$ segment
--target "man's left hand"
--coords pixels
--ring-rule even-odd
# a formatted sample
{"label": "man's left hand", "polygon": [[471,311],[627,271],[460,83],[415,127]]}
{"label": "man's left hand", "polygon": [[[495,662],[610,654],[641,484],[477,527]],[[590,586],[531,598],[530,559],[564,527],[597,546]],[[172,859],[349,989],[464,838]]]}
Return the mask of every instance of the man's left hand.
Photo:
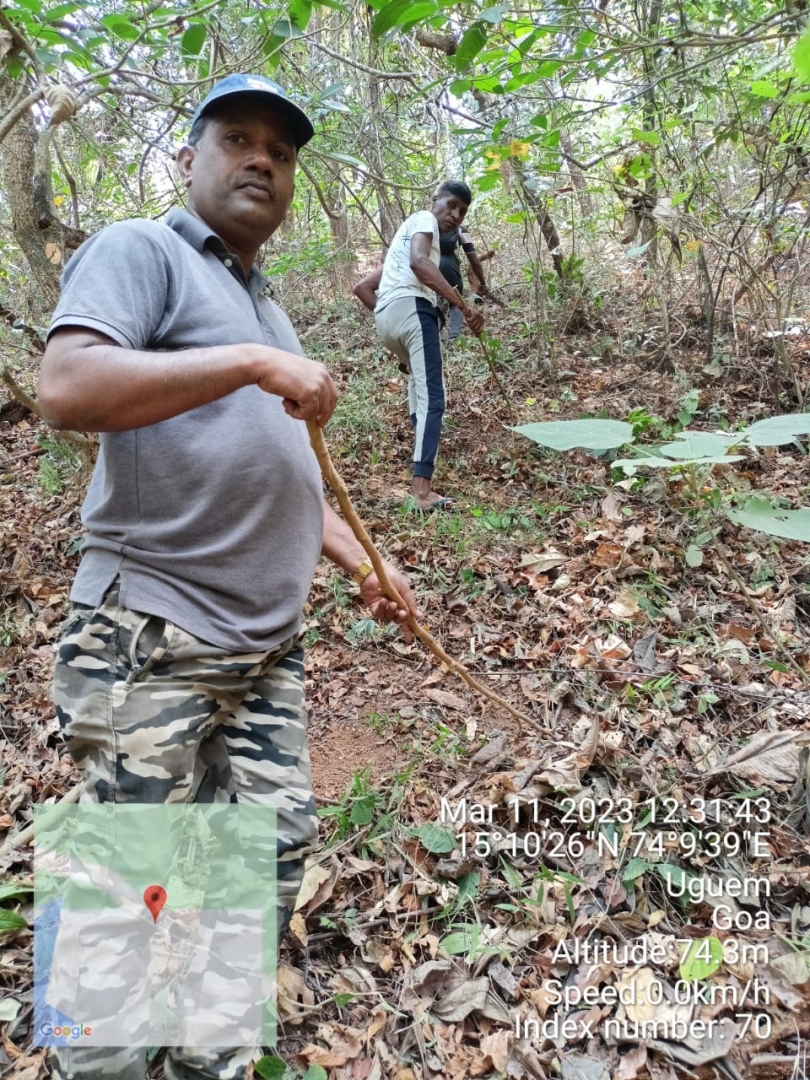
{"label": "man's left hand", "polygon": [[382,622],[395,622],[401,625],[405,642],[411,642],[413,634],[406,621],[409,614],[418,621],[419,613],[415,599],[407,580],[400,570],[389,562],[383,561],[387,576],[391,584],[405,603],[406,608],[402,608],[381,592],[379,580],[373,571],[365,577],[360,586],[361,597],[375,620]]}

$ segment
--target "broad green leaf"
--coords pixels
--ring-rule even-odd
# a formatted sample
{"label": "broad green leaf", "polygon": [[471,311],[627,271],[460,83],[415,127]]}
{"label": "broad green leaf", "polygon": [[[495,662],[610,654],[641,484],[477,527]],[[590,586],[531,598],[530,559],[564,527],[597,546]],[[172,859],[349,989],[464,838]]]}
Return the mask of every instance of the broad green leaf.
{"label": "broad green leaf", "polygon": [[52,23],[64,18],[69,15],[74,13],[78,8],[78,4],[72,3],[64,3],[56,5],[48,10],[46,14],[46,21]]}
{"label": "broad green leaf", "polygon": [[689,545],[686,549],[684,555],[687,565],[693,568],[700,567],[704,561],[704,555],[702,550],[698,547],[694,545]]}
{"label": "broad green leaf", "polygon": [[772,417],[755,423],[740,433],[740,439],[744,439],[747,444],[761,447],[783,445],[791,443],[797,435],[810,434],[810,413],[800,413]]}
{"label": "broad green leaf", "polygon": [[383,7],[375,17],[372,24],[372,34],[378,38],[393,28],[428,16],[435,13],[438,9],[436,3],[431,0],[392,0],[392,2]]}
{"label": "broad green leaf", "polygon": [[458,70],[465,70],[487,43],[487,35],[483,25],[477,22],[471,25],[464,34],[459,44],[453,59]]}
{"label": "broad green leaf", "polygon": [[550,78],[558,72],[563,65],[561,61],[551,60],[542,62],[537,69],[538,74],[544,78]]}
{"label": "broad green leaf", "polygon": [[659,446],[657,450],[666,457],[673,458],[697,458],[721,455],[728,449],[738,444],[739,440],[728,436],[711,433],[683,431],[676,435],[677,441]]}
{"label": "broad green leaf", "polygon": [[638,141],[656,147],[661,144],[661,137],[656,131],[648,131],[637,129],[633,129],[633,137]]}
{"label": "broad green leaf", "polygon": [[502,857],[500,861],[501,863],[501,869],[504,876],[511,889],[516,892],[522,890],[524,883],[519,873]]}
{"label": "broad green leaf", "polygon": [[273,31],[271,40],[281,39],[283,42],[298,37],[301,33],[299,29],[294,25],[290,19],[285,17],[277,20],[273,26]]}
{"label": "broad green leaf", "polygon": [[750,83],[750,90],[754,95],[767,98],[775,98],[779,96],[779,92],[778,88],[768,81],[759,80]]}
{"label": "broad green leaf", "polygon": [[199,56],[205,42],[207,32],[205,24],[198,23],[190,25],[184,33],[181,40],[181,52],[187,56]]}
{"label": "broad green leaf", "polygon": [[137,38],[139,34],[137,27],[127,20],[116,14],[112,14],[103,17],[100,21],[112,34],[125,40],[133,40]]}
{"label": "broad green leaf", "polygon": [[472,84],[471,80],[465,78],[461,78],[453,81],[450,86],[450,91],[455,97],[460,97],[471,88]]}
{"label": "broad green leaf", "polygon": [[325,1069],[319,1065],[311,1065],[302,1076],[300,1080],[328,1080],[328,1075]]}
{"label": "broad green leaf", "polygon": [[724,959],[724,948],[720,940],[713,936],[692,941],[687,947],[680,962],[679,972],[681,979],[690,982],[707,978],[716,972],[722,964]]}
{"label": "broad green leaf", "polygon": [[496,24],[502,20],[504,13],[509,10],[509,5],[497,5],[483,10],[478,17],[482,20],[492,24]]}
{"label": "broad green leaf", "polygon": [[302,32],[306,30],[309,22],[312,10],[312,0],[290,0],[288,11],[288,15],[293,24]]}
{"label": "broad green leaf", "polygon": [[727,455],[723,456],[709,456],[697,458],[686,458],[682,460],[677,460],[653,456],[628,459],[620,459],[613,462],[612,467],[621,468],[630,475],[634,475],[636,470],[643,467],[662,468],[698,467],[717,464],[727,464],[739,461],[745,460],[744,455]]}
{"label": "broad green leaf", "polygon": [[376,797],[373,792],[356,799],[352,805],[349,817],[352,824],[356,826],[363,826],[371,823],[373,819]]}
{"label": "broad green leaf", "polygon": [[578,448],[598,450],[613,449],[633,441],[633,430],[631,424],[621,421],[594,419],[581,419],[583,420],[543,422],[520,426],[511,429],[542,445],[557,450],[567,450]]}
{"label": "broad green leaf", "polygon": [[641,858],[634,857],[629,860],[621,876],[622,885],[628,886],[643,875],[647,871],[652,869],[652,864]]}
{"label": "broad green leaf", "polygon": [[31,886],[20,884],[6,884],[0,886],[0,903],[10,899],[14,899],[29,895],[34,891]]}
{"label": "broad green leaf", "polygon": [[[17,0],[15,7],[24,9],[33,14],[40,14],[42,10],[42,5],[41,0]],[[10,12],[14,12],[14,7],[5,9]]]}
{"label": "broad green leaf", "polygon": [[792,58],[793,67],[799,79],[804,83],[810,83],[810,25],[808,25],[800,37],[795,47]]}
{"label": "broad green leaf", "polygon": [[254,1073],[264,1080],[283,1080],[286,1072],[286,1063],[281,1059],[274,1056],[264,1056],[254,1064]]}
{"label": "broad green leaf", "polygon": [[271,70],[275,70],[280,62],[281,56],[281,51],[287,39],[277,34],[273,34],[268,37],[264,43],[263,50],[266,62]]}
{"label": "broad green leaf", "polygon": [[473,944],[473,935],[468,932],[456,932],[448,935],[440,940],[440,947],[446,952],[451,955],[456,955],[469,952]]}
{"label": "broad green leaf", "polygon": [[644,243],[644,244],[627,248],[626,254],[628,258],[634,258],[639,256],[645,252],[649,247],[652,242],[651,240]]}
{"label": "broad green leaf", "polygon": [[351,113],[351,109],[341,101],[331,98],[322,98],[319,104],[321,108],[325,110],[346,114]]}
{"label": "broad green leaf", "polygon": [[541,80],[544,76],[539,71],[533,71],[519,74],[510,79],[507,83],[505,89],[509,92],[513,92],[521,88]]}
{"label": "broad green leaf", "polygon": [[655,869],[664,881],[669,895],[684,900],[689,900],[690,881],[699,880],[700,875],[682,869],[674,864],[666,863],[655,864]]}
{"label": "broad green leaf", "polygon": [[326,156],[338,162],[349,165],[356,168],[363,169],[367,168],[366,164],[359,159],[350,155],[334,151],[330,151]]}
{"label": "broad green leaf", "polygon": [[478,895],[480,884],[480,872],[473,870],[461,877],[458,883],[457,903],[460,907],[476,897]]}
{"label": "broad green leaf", "polygon": [[22,928],[27,926],[27,921],[23,916],[15,912],[4,910],[0,910],[0,933],[11,930]]}
{"label": "broad green leaf", "polygon": [[480,191],[484,192],[489,191],[498,186],[501,181],[501,177],[499,172],[491,172],[482,176],[476,177],[474,181],[475,187]]}
{"label": "broad green leaf", "polygon": [[429,822],[413,829],[412,835],[418,838],[423,847],[432,854],[448,854],[457,848],[457,842],[453,834],[446,830]]}
{"label": "broad green leaf", "polygon": [[776,508],[763,499],[750,499],[742,510],[728,510],[725,515],[735,523],[773,536],[810,543],[810,508],[802,508],[795,510],[785,510]]}

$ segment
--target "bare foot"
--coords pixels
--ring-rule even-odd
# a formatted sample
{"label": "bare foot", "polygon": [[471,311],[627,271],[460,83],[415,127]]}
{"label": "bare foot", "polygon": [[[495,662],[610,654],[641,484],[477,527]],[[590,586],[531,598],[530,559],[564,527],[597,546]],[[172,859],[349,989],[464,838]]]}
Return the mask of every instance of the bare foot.
{"label": "bare foot", "polygon": [[446,507],[448,508],[454,506],[454,500],[450,498],[441,496],[436,493],[431,491],[426,499],[419,499],[414,496],[414,500],[417,506],[421,509],[429,511],[440,508]]}
{"label": "bare foot", "polygon": [[428,478],[414,476],[412,484],[412,496],[417,505],[421,509],[429,511],[441,507],[448,507],[453,505],[453,500],[442,496],[432,490]]}

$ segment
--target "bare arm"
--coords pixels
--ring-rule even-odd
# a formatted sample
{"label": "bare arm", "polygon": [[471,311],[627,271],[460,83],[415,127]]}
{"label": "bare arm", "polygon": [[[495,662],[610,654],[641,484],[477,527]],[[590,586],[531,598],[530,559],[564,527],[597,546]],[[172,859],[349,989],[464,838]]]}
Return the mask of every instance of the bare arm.
{"label": "bare arm", "polygon": [[[335,512],[329,504],[324,502],[324,527],[322,547],[322,554],[336,565],[352,575],[367,557],[364,549],[353,533],[348,523]],[[391,621],[401,624],[405,622],[408,612],[415,618],[419,617],[416,603],[406,578],[394,565],[386,561],[386,570],[390,580],[408,607],[408,611],[399,607],[381,593],[378,579],[373,570],[360,585],[361,596],[376,620]],[[406,626],[404,630],[406,640],[410,640],[411,632]]]}
{"label": "bare arm", "polygon": [[252,343],[162,352],[137,351],[121,347],[103,334],[76,327],[68,327],[55,332],[48,343],[41,368],[38,399],[44,418],[52,427],[86,431],[122,431],[154,424],[221,398],[242,387],[252,385],[283,398],[285,410],[294,418],[326,424],[336,404],[336,389],[324,365],[282,350]]}
{"label": "bare arm", "polygon": [[432,243],[432,236],[428,233],[415,233],[411,240],[410,265],[413,272],[420,282],[427,285],[451,304],[465,311],[465,318],[473,333],[479,334],[484,327],[484,319],[482,315],[467,308],[458,292],[447,281],[429,257]]}
{"label": "bare arm", "polygon": [[475,292],[479,295],[483,296],[487,295],[488,290],[486,284],[484,270],[483,266],[476,252],[471,251],[466,253],[467,257],[472,273],[477,280],[477,283],[472,283]]}
{"label": "bare arm", "polygon": [[381,280],[383,269],[382,265],[362,279],[355,285],[353,290],[354,294],[369,310],[373,311],[376,305],[376,291],[378,288]]}

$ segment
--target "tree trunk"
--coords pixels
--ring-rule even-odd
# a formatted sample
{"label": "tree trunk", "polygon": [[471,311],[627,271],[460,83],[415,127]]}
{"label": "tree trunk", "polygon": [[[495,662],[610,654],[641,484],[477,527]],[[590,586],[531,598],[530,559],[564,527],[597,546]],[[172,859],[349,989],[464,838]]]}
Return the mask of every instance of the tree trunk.
{"label": "tree trunk", "polygon": [[590,217],[593,213],[593,205],[591,196],[587,189],[587,183],[581,169],[573,163],[573,147],[568,129],[562,128],[560,132],[560,145],[565,154],[572,186],[576,191],[581,210],[584,217]]}
{"label": "tree trunk", "polygon": [[532,190],[527,181],[527,177],[522,170],[518,170],[518,174],[524,199],[534,213],[541,232],[546,242],[556,274],[562,280],[564,276],[563,257],[560,238],[555,225],[549,213],[545,200]]}
{"label": "tree trunk", "polygon": [[[59,279],[68,250],[77,247],[87,235],[82,231],[62,224],[54,214],[50,174],[49,130],[38,135],[31,114],[27,112],[6,137],[1,146],[3,181],[11,211],[13,234],[31,268],[42,308],[37,314],[47,316],[54,308],[59,298]],[[14,95],[15,83],[3,73],[0,77],[0,112],[5,112]]]}
{"label": "tree trunk", "polygon": [[358,274],[358,261],[353,247],[347,211],[344,203],[341,201],[333,206],[333,214],[329,215],[330,227],[336,250],[335,283],[337,290],[346,296],[350,296]]}

